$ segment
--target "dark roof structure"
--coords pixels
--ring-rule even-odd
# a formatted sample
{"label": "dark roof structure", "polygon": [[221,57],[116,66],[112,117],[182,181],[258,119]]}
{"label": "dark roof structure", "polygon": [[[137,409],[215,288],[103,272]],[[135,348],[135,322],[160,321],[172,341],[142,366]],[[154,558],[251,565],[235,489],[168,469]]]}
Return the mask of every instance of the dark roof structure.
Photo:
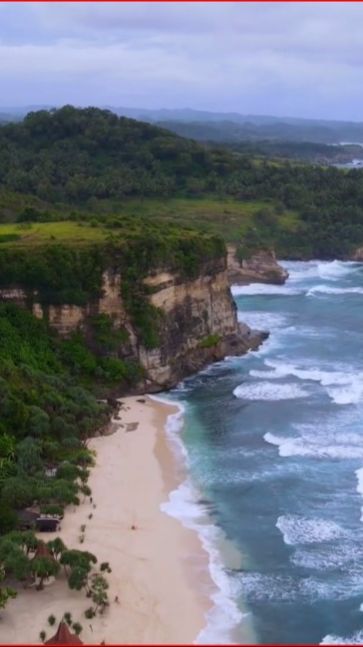
{"label": "dark roof structure", "polygon": [[54,560],[54,558],[50,550],[46,544],[44,542],[40,541],[36,549],[33,559],[37,558],[44,557]]}
{"label": "dark roof structure", "polygon": [[55,635],[44,643],[46,645],[79,645],[83,644],[79,637],[75,634],[72,634],[67,624],[63,621],[61,621],[58,627],[58,629]]}
{"label": "dark roof structure", "polygon": [[38,516],[36,520],[36,527],[38,531],[45,532],[52,532],[57,531],[60,520],[58,516]]}

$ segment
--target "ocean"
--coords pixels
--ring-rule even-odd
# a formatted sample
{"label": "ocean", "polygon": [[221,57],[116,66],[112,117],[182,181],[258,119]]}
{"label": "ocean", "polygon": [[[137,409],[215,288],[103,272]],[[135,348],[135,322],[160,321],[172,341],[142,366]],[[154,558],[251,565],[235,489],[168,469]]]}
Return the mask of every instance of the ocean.
{"label": "ocean", "polygon": [[166,397],[180,404],[180,412],[169,418],[168,433],[170,441],[187,465],[189,477],[170,497],[162,509],[197,530],[210,557],[210,569],[216,588],[206,627],[198,638],[198,642],[276,644],[363,643],[363,265],[351,262],[283,262],[291,275],[284,286],[254,284],[233,289],[240,320],[256,328],[270,331],[270,337],[257,351],[238,358],[229,358],[185,381]]}

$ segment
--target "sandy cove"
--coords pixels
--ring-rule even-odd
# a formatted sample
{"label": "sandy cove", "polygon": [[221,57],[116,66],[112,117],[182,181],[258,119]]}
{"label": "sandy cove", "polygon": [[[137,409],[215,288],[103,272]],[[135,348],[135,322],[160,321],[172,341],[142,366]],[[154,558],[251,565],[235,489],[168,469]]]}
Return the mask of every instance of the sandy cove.
{"label": "sandy cove", "polygon": [[[205,615],[211,605],[209,596],[214,586],[208,574],[208,558],[195,532],[184,528],[179,522],[160,511],[160,504],[167,500],[168,493],[182,478],[179,467],[168,446],[165,430],[167,416],[177,411],[176,406],[160,404],[149,398],[129,397],[123,399],[116,432],[111,435],[91,439],[90,447],[96,451],[96,466],[92,469],[89,484],[92,490],[93,504],[88,500],[77,507],[70,507],[67,511],[59,534],[67,546],[92,551],[100,562],[110,562],[112,573],[108,575],[110,606],[103,616],[88,621],[83,613],[91,604],[83,592],[71,591],[62,576],[39,592],[35,590],[20,590],[18,597],[3,610],[0,625],[0,643],[38,643],[40,630],[45,630],[48,638],[56,631],[47,622],[48,615],[54,614],[59,621],[64,612],[71,611],[74,621],[80,622],[84,628],[81,637],[84,643],[98,644],[104,640],[106,644],[127,643],[192,643],[205,625]],[[79,542],[82,524],[86,525],[84,543]],[[46,541],[57,535],[43,532],[41,536]]]}

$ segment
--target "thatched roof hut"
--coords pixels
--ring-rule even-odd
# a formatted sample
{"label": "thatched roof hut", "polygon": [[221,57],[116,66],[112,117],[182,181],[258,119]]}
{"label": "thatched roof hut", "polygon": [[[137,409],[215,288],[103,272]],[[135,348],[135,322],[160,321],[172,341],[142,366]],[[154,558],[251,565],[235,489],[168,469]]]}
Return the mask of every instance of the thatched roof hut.
{"label": "thatched roof hut", "polygon": [[35,551],[33,559],[43,557],[50,558],[48,559],[54,560],[52,553],[46,544],[42,541],[40,541]]}
{"label": "thatched roof hut", "polygon": [[61,621],[58,627],[56,634],[51,638],[44,643],[47,645],[78,645],[83,644],[79,637],[75,634],[71,633],[71,632],[67,624],[63,621]]}

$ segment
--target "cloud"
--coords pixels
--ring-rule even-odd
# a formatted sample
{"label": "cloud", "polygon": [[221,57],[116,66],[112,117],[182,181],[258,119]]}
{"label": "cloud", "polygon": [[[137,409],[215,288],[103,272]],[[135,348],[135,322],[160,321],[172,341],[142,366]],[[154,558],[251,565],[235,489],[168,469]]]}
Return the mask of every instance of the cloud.
{"label": "cloud", "polygon": [[52,103],[52,105],[73,102],[83,105],[134,105],[149,107],[168,107],[187,106],[215,110],[237,110],[242,112],[268,113],[341,118],[361,118],[359,105],[363,98],[363,6],[358,3],[188,3],[79,3],[57,3],[0,4],[0,79],[3,90],[2,104]]}

